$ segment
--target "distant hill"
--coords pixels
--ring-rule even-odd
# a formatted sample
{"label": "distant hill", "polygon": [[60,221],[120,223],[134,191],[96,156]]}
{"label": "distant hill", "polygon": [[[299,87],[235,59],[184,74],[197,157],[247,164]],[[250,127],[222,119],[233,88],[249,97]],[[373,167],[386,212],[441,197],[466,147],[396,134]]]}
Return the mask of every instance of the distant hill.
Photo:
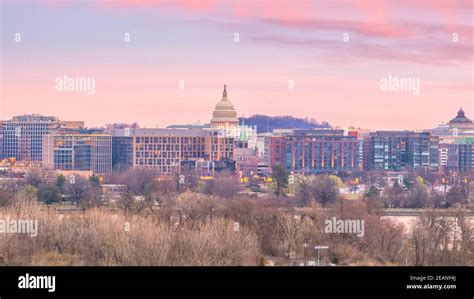
{"label": "distant hill", "polygon": [[259,115],[255,115],[245,118],[239,118],[241,124],[243,119],[245,119],[245,124],[248,125],[257,126],[257,132],[259,133],[270,132],[274,129],[299,129],[322,128],[331,128],[330,124],[326,122],[319,122],[314,119],[310,118],[298,118],[291,116],[276,116]]}

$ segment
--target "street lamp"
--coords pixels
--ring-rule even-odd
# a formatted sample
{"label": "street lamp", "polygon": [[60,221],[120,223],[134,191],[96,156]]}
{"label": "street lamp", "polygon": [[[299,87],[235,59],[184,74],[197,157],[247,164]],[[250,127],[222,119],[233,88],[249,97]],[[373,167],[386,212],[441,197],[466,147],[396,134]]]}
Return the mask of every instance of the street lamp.
{"label": "street lamp", "polygon": [[320,266],[320,250],[323,249],[328,249],[328,246],[315,246],[314,249],[316,249],[318,253],[317,254],[317,266]]}

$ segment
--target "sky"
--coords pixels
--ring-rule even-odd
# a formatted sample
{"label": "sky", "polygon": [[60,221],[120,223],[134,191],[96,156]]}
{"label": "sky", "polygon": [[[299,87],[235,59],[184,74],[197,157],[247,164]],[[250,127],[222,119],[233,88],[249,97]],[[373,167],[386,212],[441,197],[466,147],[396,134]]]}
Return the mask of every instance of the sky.
{"label": "sky", "polygon": [[[58,116],[61,120],[84,120],[87,126],[97,126],[117,122],[137,122],[144,127],[162,127],[173,124],[208,123],[215,105],[221,98],[223,85],[227,84],[228,96],[240,116],[259,114],[307,117],[342,127],[353,126],[374,129],[428,129],[453,118],[460,107],[474,120],[474,60],[473,1],[417,0],[342,0],[318,1],[296,0],[75,0],[0,0],[1,31],[0,42],[0,119],[8,119],[15,115],[30,113]],[[64,80],[94,79],[93,93],[82,90],[61,90],[57,85]],[[396,80],[415,82],[404,90],[394,85]],[[382,87],[382,81],[391,82],[388,89]]]}

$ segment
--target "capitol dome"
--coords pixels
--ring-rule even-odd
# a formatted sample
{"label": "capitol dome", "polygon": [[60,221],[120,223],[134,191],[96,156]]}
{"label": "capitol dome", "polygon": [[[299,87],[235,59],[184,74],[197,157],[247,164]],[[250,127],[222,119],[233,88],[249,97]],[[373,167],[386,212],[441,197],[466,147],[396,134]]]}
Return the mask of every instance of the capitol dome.
{"label": "capitol dome", "polygon": [[233,105],[227,97],[226,85],[224,85],[223,98],[216,104],[211,121],[211,128],[223,128],[236,127],[239,125],[239,121],[237,117],[237,113]]}

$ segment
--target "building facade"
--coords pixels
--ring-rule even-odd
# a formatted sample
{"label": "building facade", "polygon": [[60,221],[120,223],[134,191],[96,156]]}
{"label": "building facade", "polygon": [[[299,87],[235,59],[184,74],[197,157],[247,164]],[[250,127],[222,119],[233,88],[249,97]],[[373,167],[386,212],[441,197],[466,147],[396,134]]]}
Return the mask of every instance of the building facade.
{"label": "building facade", "polygon": [[73,122],[61,121],[56,117],[33,114],[31,115],[24,115],[16,116],[9,120],[0,122],[0,132],[1,136],[0,140],[1,154],[0,158],[14,158],[18,161],[27,162],[31,164],[41,164],[42,156],[42,146],[43,136],[49,134],[58,132],[63,128],[71,129],[77,127],[84,126],[84,122]]}
{"label": "building facade", "polygon": [[0,121],[0,159],[2,159],[6,158],[4,154],[4,149],[3,151],[4,143],[4,133],[3,135],[4,127],[4,122],[2,121]]}
{"label": "building facade", "polygon": [[458,171],[461,172],[470,172],[474,171],[474,142],[467,143],[463,143],[457,144],[458,148]]}
{"label": "building facade", "polygon": [[459,137],[454,139],[452,143],[444,143],[440,144],[440,163],[441,171],[446,173],[461,172],[474,172],[474,137]]}
{"label": "building facade", "polygon": [[434,136],[438,136],[440,140],[440,143],[453,143],[456,138],[463,137],[474,137],[474,124],[465,114],[465,113],[461,107],[456,116],[447,123],[443,123],[439,125],[435,128],[430,131]]}
{"label": "building facade", "polygon": [[369,134],[364,143],[364,169],[370,171],[401,171],[423,169],[427,169],[433,171],[439,171],[439,137],[433,136],[428,132],[398,131],[378,131]]}
{"label": "building facade", "polygon": [[357,147],[358,159],[358,169],[362,171],[364,167],[363,163],[365,158],[364,155],[364,149],[365,141],[370,133],[371,131],[368,129],[357,128],[353,127],[349,127],[348,130],[348,136],[356,137],[358,141]]}
{"label": "building facade", "polygon": [[2,141],[3,154],[2,158],[16,158],[17,161],[34,162],[40,162],[42,158],[42,137],[47,134],[58,131],[61,126],[59,121],[56,117],[52,117],[37,115],[22,115],[20,116],[15,116],[10,120],[2,122],[2,127],[1,131],[3,136]]}
{"label": "building facade", "polygon": [[133,166],[134,162],[133,155],[133,138],[130,136],[120,136],[112,135],[112,165],[113,169],[120,170],[125,170]]}
{"label": "building facade", "polygon": [[448,126],[456,132],[457,130],[457,133],[468,131],[473,131],[474,129],[474,124],[472,120],[467,117],[466,117],[465,113],[461,107],[455,118],[454,118],[448,122]]}
{"label": "building facade", "polygon": [[259,167],[259,163],[261,160],[258,155],[257,151],[255,149],[247,148],[234,148],[234,161],[235,159],[237,173],[242,177],[244,176],[248,177],[249,176],[253,176],[258,174]]}
{"label": "building facade", "polygon": [[467,172],[474,171],[473,162],[474,164],[474,159],[472,156],[472,151],[474,136],[474,124],[471,119],[468,118],[462,108],[461,108],[455,117],[445,124],[441,124],[437,127],[431,130],[432,134],[439,137],[440,142],[439,149],[439,158],[440,170],[445,173],[460,172]]}
{"label": "building facade", "polygon": [[123,164],[134,167],[144,167],[153,169],[161,176],[170,176],[181,171],[183,165],[198,165],[196,161],[204,162],[215,161],[232,161],[234,149],[234,139],[220,135],[220,130],[189,129],[131,129],[125,130],[115,130],[112,132],[114,149],[113,156],[114,165]]}
{"label": "building facade", "polygon": [[49,169],[54,169],[78,171],[91,171],[95,174],[102,175],[112,172],[112,136],[107,134],[50,134],[43,136],[42,166]]}
{"label": "building facade", "polygon": [[440,170],[443,172],[447,172],[458,171],[459,169],[459,146],[453,143],[440,143],[439,146],[439,158]]}
{"label": "building facade", "polygon": [[357,170],[358,165],[357,138],[350,136],[344,136],[344,130],[334,130],[323,129],[319,130],[294,130],[292,134],[271,137],[271,166],[278,164],[285,166],[287,170],[294,173],[309,174],[338,174],[343,175],[351,172]]}

